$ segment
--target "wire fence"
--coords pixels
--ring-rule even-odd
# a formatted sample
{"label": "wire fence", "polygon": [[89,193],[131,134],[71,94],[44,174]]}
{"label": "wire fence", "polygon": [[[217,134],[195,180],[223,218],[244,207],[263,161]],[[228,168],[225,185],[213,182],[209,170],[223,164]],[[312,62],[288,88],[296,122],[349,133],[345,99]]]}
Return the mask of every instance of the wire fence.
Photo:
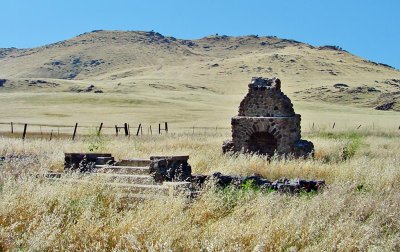
{"label": "wire fence", "polygon": [[[212,132],[219,133],[231,131],[231,127],[211,126],[188,126],[184,127],[180,126],[174,126],[171,132],[170,123],[166,122],[155,124],[141,124],[143,123],[132,124],[126,123],[113,125],[109,124],[100,123],[96,125],[86,125],[77,123],[68,125],[69,124],[45,124],[33,123],[11,122],[0,122],[0,135],[25,139],[26,137],[35,138],[39,137],[51,140],[57,138],[70,138],[71,140],[75,140],[77,136],[101,135],[116,136],[124,136],[128,137],[132,136],[155,135],[159,135],[171,133],[179,133],[193,134],[212,133]],[[330,124],[323,123],[319,124],[314,122],[308,125],[308,130],[312,132],[318,130],[338,130],[338,123],[334,122]],[[358,124],[353,124],[345,129],[358,130],[364,129],[373,130],[378,127],[373,124],[369,125]],[[400,125],[392,130],[394,130],[400,133]]]}

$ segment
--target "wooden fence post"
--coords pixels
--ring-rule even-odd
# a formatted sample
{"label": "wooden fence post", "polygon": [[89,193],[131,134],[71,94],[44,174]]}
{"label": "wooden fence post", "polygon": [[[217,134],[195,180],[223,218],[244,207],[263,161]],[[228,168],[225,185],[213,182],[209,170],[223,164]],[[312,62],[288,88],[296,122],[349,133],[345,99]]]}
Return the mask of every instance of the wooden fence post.
{"label": "wooden fence post", "polygon": [[101,123],[98,130],[98,135],[100,135],[103,125],[103,122],[101,122]]}
{"label": "wooden fence post", "polygon": [[151,136],[152,134],[152,128],[150,124],[149,129]]}
{"label": "wooden fence post", "polygon": [[25,140],[27,128],[27,124],[24,124],[24,129],[22,139]]}
{"label": "wooden fence post", "polygon": [[335,127],[335,121],[332,127],[333,130]]}
{"label": "wooden fence post", "polygon": [[116,125],[115,124],[116,136],[118,136],[118,126]]}
{"label": "wooden fence post", "polygon": [[140,123],[137,130],[136,136],[138,136],[142,126],[141,127],[141,123]]}
{"label": "wooden fence post", "polygon": [[128,136],[129,134],[128,128],[128,124],[126,123],[124,123],[124,126],[125,136]]}
{"label": "wooden fence post", "polygon": [[53,140],[52,139],[53,134],[53,130],[52,128],[49,141]]}
{"label": "wooden fence post", "polygon": [[74,132],[72,138],[73,142],[75,139],[76,133],[77,131],[78,123],[76,123],[74,128]]}
{"label": "wooden fence post", "polygon": [[159,134],[161,134],[161,126],[160,122],[158,126],[159,130]]}
{"label": "wooden fence post", "polygon": [[165,132],[168,133],[168,122],[165,122]]}
{"label": "wooden fence post", "polygon": [[14,132],[13,126],[13,122],[11,122],[11,134],[15,133]]}

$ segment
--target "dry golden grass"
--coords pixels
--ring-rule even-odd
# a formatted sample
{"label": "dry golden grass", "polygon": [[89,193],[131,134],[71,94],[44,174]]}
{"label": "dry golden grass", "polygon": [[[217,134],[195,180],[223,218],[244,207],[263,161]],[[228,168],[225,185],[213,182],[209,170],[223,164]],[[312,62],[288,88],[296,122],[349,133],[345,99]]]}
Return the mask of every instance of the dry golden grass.
{"label": "dry golden grass", "polygon": [[[270,162],[259,156],[241,155],[235,157],[222,155],[220,151],[221,142],[227,137],[228,133],[188,134],[136,137],[129,139],[88,137],[75,142],[64,140],[47,141],[33,140],[22,141],[8,138],[0,138],[0,155],[27,155],[26,159],[7,164],[0,168],[7,171],[62,170],[63,151],[86,151],[94,146],[100,151],[113,153],[117,158],[132,157],[147,157],[152,154],[189,154],[194,172],[209,174],[216,171],[228,174],[244,175],[259,173],[270,179],[283,177],[313,179],[324,179],[329,186],[319,194],[301,194],[297,196],[236,190],[208,191],[200,199],[188,204],[182,197],[165,200],[131,201],[129,206],[110,189],[103,186],[99,183],[91,185],[75,185],[50,182],[23,176],[18,181],[1,172],[0,180],[0,250],[30,250],[35,251],[54,250],[133,251],[137,250],[158,251],[170,250],[187,251],[355,251],[400,251],[400,153],[400,134],[395,132],[364,132],[339,132],[331,134],[324,132],[313,132],[304,137],[313,140],[317,151],[315,160],[289,160],[275,159]],[[343,149],[356,142],[355,151],[348,159],[343,160]]]}

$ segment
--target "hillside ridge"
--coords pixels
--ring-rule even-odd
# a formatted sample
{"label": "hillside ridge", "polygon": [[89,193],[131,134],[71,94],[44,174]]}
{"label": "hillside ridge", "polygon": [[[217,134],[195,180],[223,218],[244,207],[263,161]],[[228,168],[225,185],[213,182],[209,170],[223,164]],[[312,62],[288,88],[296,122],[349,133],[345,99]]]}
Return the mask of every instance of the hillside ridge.
{"label": "hillside ridge", "polygon": [[[282,90],[306,113],[321,113],[314,110],[319,106],[327,110],[336,110],[338,106],[363,110],[362,114],[371,112],[390,113],[382,110],[400,111],[400,71],[384,64],[376,63],[359,57],[337,46],[328,45],[314,46],[291,39],[284,39],[273,36],[259,36],[255,35],[239,36],[212,35],[193,40],[176,38],[151,31],[103,31],[99,30],[81,34],[69,39],[35,48],[21,49],[14,48],[0,49],[0,94],[15,94],[22,106],[18,117],[25,118],[27,107],[37,106],[39,110],[37,116],[55,120],[60,118],[52,115],[62,115],[63,121],[73,117],[72,111],[67,113],[62,109],[84,105],[89,109],[108,108],[110,119],[116,110],[132,113],[130,109],[135,108],[135,116],[142,115],[140,118],[151,120],[169,113],[180,122],[202,121],[206,117],[214,121],[223,120],[225,124],[235,112],[237,105],[247,91],[247,85],[253,76],[276,77],[282,79]],[[3,96],[1,104],[4,108],[13,103],[10,96]],[[15,118],[17,110],[11,108],[9,116]],[[96,112],[89,112],[93,114],[92,120],[96,120]],[[41,110],[52,110],[45,113]]]}

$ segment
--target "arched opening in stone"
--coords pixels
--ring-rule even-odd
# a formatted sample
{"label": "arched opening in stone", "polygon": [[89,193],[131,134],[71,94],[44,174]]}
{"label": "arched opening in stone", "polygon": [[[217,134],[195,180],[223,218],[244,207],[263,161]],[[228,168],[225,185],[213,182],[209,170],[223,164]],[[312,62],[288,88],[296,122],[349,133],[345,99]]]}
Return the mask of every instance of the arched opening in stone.
{"label": "arched opening in stone", "polygon": [[254,132],[250,137],[248,143],[248,148],[249,152],[260,154],[264,155],[273,156],[275,151],[277,148],[277,141],[273,135],[267,132]]}

